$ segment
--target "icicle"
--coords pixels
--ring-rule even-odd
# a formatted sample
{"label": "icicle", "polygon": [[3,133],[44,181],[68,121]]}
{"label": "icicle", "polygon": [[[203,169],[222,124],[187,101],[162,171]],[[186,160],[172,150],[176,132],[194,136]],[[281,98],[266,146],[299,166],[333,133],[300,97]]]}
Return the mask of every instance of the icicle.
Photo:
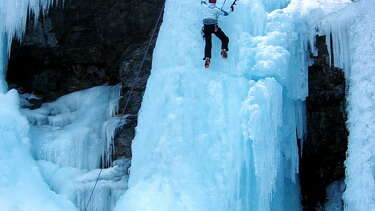
{"label": "icicle", "polygon": [[73,93],[59,98],[56,102],[44,104],[40,109],[34,110],[25,109],[24,112],[30,122],[34,125],[31,130],[34,152],[37,158],[54,162],[63,166],[68,166],[85,169],[91,169],[100,167],[100,163],[110,165],[112,156],[114,135],[116,130],[123,122],[122,118],[112,116],[116,111],[118,101],[120,97],[119,86],[109,87],[104,86]]}

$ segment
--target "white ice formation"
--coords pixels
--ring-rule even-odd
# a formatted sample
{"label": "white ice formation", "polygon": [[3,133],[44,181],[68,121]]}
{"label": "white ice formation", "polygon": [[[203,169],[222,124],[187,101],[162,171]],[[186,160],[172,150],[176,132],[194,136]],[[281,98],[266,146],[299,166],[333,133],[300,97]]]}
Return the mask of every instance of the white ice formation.
{"label": "white ice formation", "polygon": [[[307,69],[310,49],[314,53],[314,36],[318,34],[327,35],[332,65],[344,69],[348,83],[348,126],[350,133],[347,166],[346,189],[343,195],[344,209],[348,211],[375,210],[374,154],[375,145],[373,141],[375,97],[374,77],[375,63],[375,0],[363,0],[356,2],[345,0],[241,0],[231,15],[221,20],[220,25],[230,38],[230,57],[225,61],[218,57],[220,42],[214,38],[212,66],[209,70],[202,70],[202,47],[204,43],[200,34],[202,12],[199,1],[187,1],[167,0],[162,24],[154,53],[152,72],[147,87],[139,117],[136,137],[133,143],[133,155],[128,192],[126,171],[130,161],[117,160],[111,168],[103,170],[88,210],[143,211],[271,211],[301,211],[298,175],[299,146],[305,131],[304,101],[307,95]],[[112,140],[114,131],[121,120],[113,116],[119,95],[118,87],[102,86],[67,95],[36,110],[20,109],[20,98],[15,90],[8,91],[5,80],[6,66],[10,43],[13,37],[21,38],[25,27],[27,12],[32,10],[37,14],[46,10],[53,1],[43,0],[1,0],[0,5],[0,197],[1,211],[31,211],[84,210],[102,163],[111,163]],[[331,200],[326,206],[335,208],[341,197],[333,185],[329,190]],[[230,9],[228,2],[223,9]],[[219,0],[218,6],[225,1]]]}
{"label": "white ice formation", "polygon": [[22,95],[21,100],[16,90],[8,90],[5,80],[7,63],[11,42],[13,38],[21,39],[24,32],[28,13],[33,12],[37,20],[39,14],[43,14],[54,1],[50,0],[1,0],[0,5],[0,205],[0,210],[5,211],[70,211],[83,210],[85,206],[89,206],[87,210],[99,210],[103,211],[112,209],[117,199],[127,186],[127,174],[128,160],[117,161],[112,168],[103,170],[90,204],[87,204],[101,165],[108,165],[112,162],[113,136],[116,129],[122,122],[121,118],[113,117],[117,107],[119,96],[119,86],[112,87],[104,86],[78,92],[62,97],[55,102],[46,104],[36,110],[20,109],[20,105],[27,103],[27,98],[34,97],[30,95]]}
{"label": "white ice formation", "polygon": [[[307,94],[306,79],[308,62],[307,55],[307,39],[300,23],[294,21],[296,15],[293,8],[278,8],[289,5],[289,1],[244,0],[239,2],[235,12],[221,21],[220,25],[230,38],[230,56],[228,60],[219,59],[220,43],[214,40],[212,65],[209,70],[202,69],[202,51],[203,41],[199,31],[203,14],[200,4],[192,1],[167,1],[163,21],[154,53],[152,72],[147,87],[140,113],[136,136],[133,143],[133,156],[128,190],[118,203],[115,210],[150,211],[183,210],[200,211],[215,210],[219,211],[236,210],[258,211],[275,210],[301,210],[298,177],[298,139],[303,137],[304,129],[304,100]],[[218,6],[224,2],[219,0]]]}
{"label": "white ice formation", "polygon": [[[347,110],[348,116],[347,127],[349,131],[347,159],[345,163],[346,169],[346,176],[345,181],[346,187],[343,196],[344,206],[343,210],[351,211],[375,210],[375,140],[374,134],[375,128],[374,120],[375,116],[374,108],[375,84],[375,78],[374,74],[375,68],[375,0],[369,0],[349,1],[343,0],[329,1],[317,1],[307,7],[310,13],[307,17],[316,17],[311,19],[310,26],[315,26],[319,34],[327,35],[331,59],[334,66],[344,69],[348,89],[347,98]],[[330,192],[332,188],[327,190]]]}

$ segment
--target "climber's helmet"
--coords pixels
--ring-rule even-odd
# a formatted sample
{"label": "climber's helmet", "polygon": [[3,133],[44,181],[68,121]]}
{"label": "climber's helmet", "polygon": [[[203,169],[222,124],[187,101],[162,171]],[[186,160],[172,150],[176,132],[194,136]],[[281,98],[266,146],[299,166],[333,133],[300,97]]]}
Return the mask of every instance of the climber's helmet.
{"label": "climber's helmet", "polygon": [[216,2],[216,0],[209,0],[209,3],[211,3],[215,4]]}

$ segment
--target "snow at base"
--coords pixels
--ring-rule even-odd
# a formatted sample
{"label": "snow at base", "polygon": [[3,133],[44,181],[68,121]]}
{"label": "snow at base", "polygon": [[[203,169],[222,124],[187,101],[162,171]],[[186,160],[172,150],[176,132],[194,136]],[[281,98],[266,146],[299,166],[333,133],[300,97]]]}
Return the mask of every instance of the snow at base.
{"label": "snow at base", "polygon": [[[234,13],[221,21],[220,26],[230,37],[229,59],[225,61],[220,58],[220,42],[214,37],[213,56],[210,69],[206,70],[202,67],[203,40],[200,34],[203,13],[199,1],[181,1],[167,0],[163,21],[154,53],[152,72],[148,82],[140,113],[136,136],[133,142],[133,155],[129,183],[129,189],[119,201],[115,210],[150,211],[206,211],[210,210],[221,211],[235,210],[240,211],[265,211],[270,210],[301,211],[298,178],[298,139],[304,135],[304,100],[307,94],[307,40],[303,30],[304,26],[295,20],[296,13],[294,3],[292,8],[278,9],[287,6],[290,1],[252,0],[240,0]],[[224,1],[218,1],[219,7]]]}
{"label": "snow at base", "polygon": [[72,203],[51,191],[43,179],[40,173],[35,160],[31,157],[30,148],[30,140],[28,136],[29,126],[26,119],[19,111],[19,96],[14,89],[5,94],[0,94],[0,183],[0,202],[2,211],[74,211],[76,210]]}

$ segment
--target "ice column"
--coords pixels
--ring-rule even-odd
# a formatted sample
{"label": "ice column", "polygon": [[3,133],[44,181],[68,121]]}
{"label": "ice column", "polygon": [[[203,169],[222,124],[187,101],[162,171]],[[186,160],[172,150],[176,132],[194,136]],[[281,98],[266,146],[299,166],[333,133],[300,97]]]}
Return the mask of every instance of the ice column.
{"label": "ice column", "polygon": [[218,24],[230,36],[229,59],[223,61],[219,55],[221,43],[213,37],[213,55],[210,70],[203,70],[202,65],[203,41],[199,31],[202,26],[203,10],[197,1],[167,1],[163,21],[154,53],[152,70],[142,104],[136,136],[133,142],[133,157],[129,183],[129,189],[117,204],[116,211],[124,210],[141,211],[149,210],[198,211],[216,210],[257,211],[277,210],[293,211],[300,210],[298,176],[298,155],[297,138],[302,138],[304,130],[300,125],[304,118],[304,100],[307,94],[306,79],[306,70],[308,62],[303,53],[307,50],[306,40],[294,20],[292,9],[278,9],[288,5],[288,1],[241,0],[233,13]]}

